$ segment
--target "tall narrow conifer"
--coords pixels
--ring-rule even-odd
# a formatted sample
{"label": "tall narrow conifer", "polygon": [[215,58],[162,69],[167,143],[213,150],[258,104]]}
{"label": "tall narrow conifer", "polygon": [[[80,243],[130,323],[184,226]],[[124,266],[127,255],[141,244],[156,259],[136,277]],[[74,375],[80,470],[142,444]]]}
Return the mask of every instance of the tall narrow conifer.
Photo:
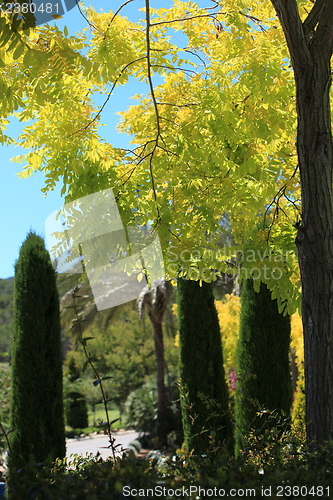
{"label": "tall narrow conifer", "polygon": [[179,328],[181,395],[182,416],[185,445],[188,453],[193,449],[195,454],[207,453],[213,443],[230,445],[232,431],[228,408],[228,390],[225,378],[223,360],[220,328],[212,290],[212,284],[203,282],[201,287],[198,281],[194,281],[178,278],[178,308]]}
{"label": "tall narrow conifer", "polygon": [[56,276],[42,238],[31,231],[21,247],[19,257],[15,265],[14,300],[14,326],[12,360],[11,434],[9,433],[11,452],[8,462],[11,480],[15,480],[15,474],[18,469],[28,470],[30,462],[38,463],[65,457],[65,441],[62,384],[61,336],[59,302],[56,284]]}
{"label": "tall narrow conifer", "polygon": [[237,348],[237,379],[235,416],[236,426],[236,453],[243,448],[248,433],[252,429],[260,433],[268,425],[277,423],[273,418],[268,423],[265,418],[266,413],[260,414],[261,409],[275,412],[276,416],[290,417],[292,397],[292,386],[290,372],[289,354],[290,342],[290,319],[289,315],[284,316],[278,312],[277,301],[271,299],[271,293],[265,284],[261,283],[259,292],[254,291],[253,280],[249,279],[244,282],[241,297],[241,312],[240,331]]}

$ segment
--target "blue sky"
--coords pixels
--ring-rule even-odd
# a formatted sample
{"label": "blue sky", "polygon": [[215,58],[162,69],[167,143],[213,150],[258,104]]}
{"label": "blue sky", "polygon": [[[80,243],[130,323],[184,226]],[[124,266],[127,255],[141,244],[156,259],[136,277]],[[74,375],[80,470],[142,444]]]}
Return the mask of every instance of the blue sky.
{"label": "blue sky", "polygon": [[[28,179],[20,179],[17,175],[23,165],[11,162],[10,158],[26,152],[22,149],[0,145],[0,153],[2,158],[0,176],[1,180],[0,189],[1,210],[2,214],[0,225],[2,240],[0,255],[0,278],[5,279],[14,275],[14,264],[18,256],[20,247],[29,231],[33,230],[45,238],[45,221],[48,216],[63,205],[63,200],[60,195],[61,183],[45,197],[41,190],[44,186],[44,176],[42,172],[36,173]],[[128,144],[128,138],[117,133],[115,127],[119,120],[117,112],[126,108],[130,103],[130,97],[135,94],[148,92],[148,88],[142,83],[132,81],[122,87],[117,87],[102,116],[102,121],[108,125],[102,129],[104,138],[117,146],[124,147]],[[76,7],[54,23],[62,29],[65,24],[71,36],[86,27],[86,23]],[[126,16],[132,20],[137,20],[144,17],[144,12],[138,13],[138,8],[144,7],[144,0],[135,0],[122,9],[121,14]],[[116,11],[123,2],[119,0],[93,0],[92,4],[96,10]],[[6,132],[13,137],[17,137],[22,129],[20,122],[13,120]],[[172,0],[151,0],[151,7],[166,7],[172,4]],[[203,6],[212,6],[212,2],[200,0],[199,4]]]}

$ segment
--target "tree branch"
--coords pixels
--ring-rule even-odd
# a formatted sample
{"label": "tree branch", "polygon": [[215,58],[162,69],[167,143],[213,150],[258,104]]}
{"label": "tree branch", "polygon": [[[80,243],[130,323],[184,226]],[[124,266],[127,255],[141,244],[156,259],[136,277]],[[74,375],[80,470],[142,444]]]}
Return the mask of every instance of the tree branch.
{"label": "tree branch", "polygon": [[320,46],[320,50],[328,51],[327,56],[331,56],[332,52],[333,34],[333,6],[331,1],[323,0],[317,0],[304,22],[302,23],[299,15],[298,6],[295,0],[271,0],[283,29],[291,57],[294,69],[299,68],[303,68],[313,63],[312,52],[310,49],[310,44]]}
{"label": "tree branch", "polygon": [[213,16],[220,15],[224,15],[227,13],[223,12],[219,12],[217,13],[207,14],[203,14],[191,16],[175,19],[168,21],[163,21],[152,23],[151,22],[150,26],[164,25],[167,24],[171,24],[173,23],[186,21],[199,18],[204,18],[209,17],[207,18],[215,19],[215,17]]}
{"label": "tree branch", "polygon": [[[158,141],[161,134],[160,119],[157,101],[156,99],[155,92],[152,80],[151,56],[150,35],[150,7],[149,0],[145,0],[146,12],[146,29],[147,63],[147,76],[148,80],[153,103],[155,111],[157,129],[155,143],[151,152],[149,163],[149,167],[152,186],[153,193],[155,202],[157,203],[157,195],[155,186],[155,182],[153,172],[153,165],[152,165],[154,154],[158,145]],[[158,218],[160,221],[160,215],[159,208],[157,205]]]}
{"label": "tree branch", "polygon": [[311,53],[310,53],[306,39],[302,23],[300,17],[296,0],[270,0],[273,6],[279,19],[284,32],[294,68],[308,66],[312,61]]}
{"label": "tree branch", "polygon": [[307,41],[308,39],[309,41],[312,36],[316,26],[318,23],[325,5],[325,0],[316,0],[316,1],[313,7],[307,17],[303,23],[304,30]]}
{"label": "tree branch", "polygon": [[[331,1],[317,0],[310,14],[316,7],[315,16],[314,22],[317,20],[317,26],[311,39],[311,43],[317,46],[320,51],[324,50],[326,53],[326,57],[331,58],[332,53],[333,33],[333,5]],[[319,13],[316,13],[317,9]],[[316,9],[317,3],[318,7]]]}
{"label": "tree branch", "polygon": [[121,10],[124,7],[128,4],[132,2],[133,1],[135,0],[128,0],[122,4],[114,14],[108,26],[108,28],[109,28],[115,18]]}
{"label": "tree branch", "polygon": [[101,31],[92,23],[87,18],[84,14],[79,3],[79,0],[76,0],[76,4],[80,14],[85,20],[90,27],[92,29],[94,29],[99,32]]}
{"label": "tree branch", "polygon": [[108,94],[103,104],[99,110],[92,119],[88,123],[88,124],[74,132],[69,136],[67,137],[71,137],[83,131],[83,130],[87,130],[97,119],[101,114],[107,103],[111,97],[112,94],[115,88],[121,77],[128,67],[129,67],[139,61],[142,60],[146,59],[146,56],[143,56],[133,61],[132,61],[123,67],[118,76],[113,84],[111,89]]}

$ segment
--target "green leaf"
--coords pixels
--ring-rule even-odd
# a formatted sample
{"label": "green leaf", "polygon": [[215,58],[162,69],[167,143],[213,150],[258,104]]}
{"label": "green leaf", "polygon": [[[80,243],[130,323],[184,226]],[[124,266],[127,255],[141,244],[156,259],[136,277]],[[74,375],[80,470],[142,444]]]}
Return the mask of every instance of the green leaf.
{"label": "green leaf", "polygon": [[95,337],[85,337],[81,340],[85,341],[85,346],[86,344],[86,342],[90,340],[95,339]]}
{"label": "green leaf", "polygon": [[110,426],[111,426],[115,423],[121,419],[121,417],[119,417],[115,419],[110,422]]}
{"label": "green leaf", "polygon": [[9,40],[12,34],[12,33],[8,26],[6,24],[6,27],[5,27],[2,35],[0,39],[0,47],[2,47],[6,45],[6,44]]}
{"label": "green leaf", "polygon": [[25,67],[29,67],[32,63],[32,61],[33,51],[29,48],[24,55],[23,62],[23,63]]}
{"label": "green leaf", "polygon": [[90,361],[86,360],[83,365],[82,372],[82,374],[85,373],[86,370],[89,364],[89,362]]}
{"label": "green leaf", "polygon": [[259,293],[260,289],[260,283],[261,283],[259,279],[253,279],[253,287],[255,291],[255,292]]}
{"label": "green leaf", "polygon": [[16,46],[19,41],[19,37],[16,35],[14,35],[13,39],[7,50],[9,52],[13,50]]}
{"label": "green leaf", "polygon": [[15,49],[13,56],[14,61],[15,60],[19,59],[19,57],[23,54],[25,47],[23,43],[19,43],[21,44]]}

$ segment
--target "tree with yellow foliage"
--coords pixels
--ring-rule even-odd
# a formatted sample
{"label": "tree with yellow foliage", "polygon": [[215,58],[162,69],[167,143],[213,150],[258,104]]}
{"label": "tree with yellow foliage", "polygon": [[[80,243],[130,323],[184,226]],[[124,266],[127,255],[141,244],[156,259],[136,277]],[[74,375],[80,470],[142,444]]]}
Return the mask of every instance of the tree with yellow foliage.
{"label": "tree with yellow foliage", "polygon": [[[218,255],[216,241],[221,213],[229,213],[236,242],[241,251],[256,247],[255,261],[243,260],[241,272],[244,278],[254,264],[260,271],[261,279],[275,295],[280,308],[292,314],[300,304],[299,270],[293,259],[265,260],[263,251],[273,251],[275,256],[298,255],[302,281],[308,433],[309,440],[323,441],[332,439],[333,391],[332,377],[333,353],[331,344],[333,277],[332,139],[330,109],[331,65],[333,30],[331,2],[321,0],[267,0],[262,2],[233,0],[202,7],[192,2],[175,1],[171,7],[153,9],[149,0],[145,0],[143,19],[135,23],[118,14],[127,1],[115,12],[98,13],[91,8],[85,11],[93,34],[71,37],[57,28],[45,26],[33,29],[28,37],[9,39],[6,19],[0,46],[0,56],[3,63],[2,88],[6,97],[0,103],[3,129],[7,117],[15,112],[21,120],[35,120],[24,129],[19,142],[29,150],[24,176],[41,169],[46,173],[46,193],[60,180],[68,201],[107,187],[114,189],[125,225],[136,219],[141,224],[150,224],[158,234],[163,248],[168,278],[173,278],[180,271],[208,282],[215,279],[215,270],[227,272],[230,260],[227,255]],[[148,83],[148,96],[137,96],[137,104],[124,111],[119,129],[132,135],[132,147],[123,149],[102,140],[99,129],[103,112],[116,86],[126,83],[132,77]],[[185,46],[176,45],[170,36],[170,28],[186,37]],[[258,216],[269,222],[267,229],[254,234]],[[105,93],[105,103],[99,109],[94,103],[94,92]],[[182,259],[183,251],[189,252],[190,259]],[[297,127],[297,149],[294,140]]]}
{"label": "tree with yellow foliage", "polygon": [[228,375],[231,370],[236,370],[236,349],[239,332],[240,297],[236,296],[233,294],[226,294],[224,299],[219,301],[215,301],[215,305],[217,310],[221,333],[224,359],[225,372]]}

